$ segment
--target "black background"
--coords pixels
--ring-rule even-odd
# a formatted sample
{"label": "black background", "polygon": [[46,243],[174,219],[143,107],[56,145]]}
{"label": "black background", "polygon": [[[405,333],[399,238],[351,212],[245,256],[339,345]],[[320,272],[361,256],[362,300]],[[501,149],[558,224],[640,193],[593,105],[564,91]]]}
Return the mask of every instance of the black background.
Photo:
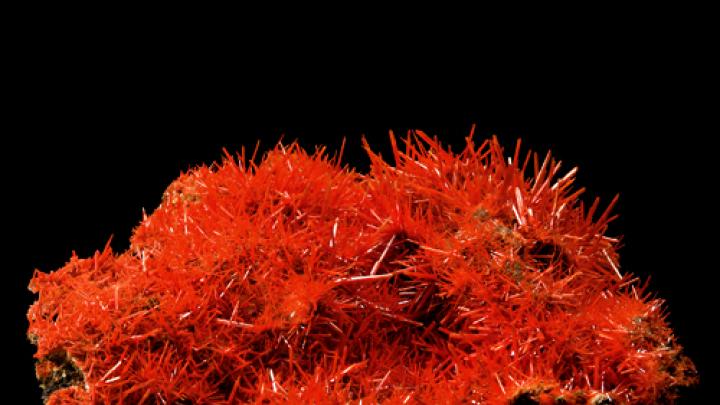
{"label": "black background", "polygon": [[[389,157],[388,129],[399,135],[412,128],[422,129],[460,150],[473,123],[477,140],[496,134],[508,149],[521,137],[525,146],[544,154],[550,148],[567,169],[579,165],[579,185],[587,187],[586,202],[599,195],[606,204],[617,192],[622,196],[616,210],[622,217],[611,225],[610,234],[624,236],[621,257],[621,270],[652,278],[651,288],[668,301],[669,321],[687,352],[697,365],[704,383],[682,403],[697,403],[703,396],[712,371],[709,356],[717,294],[713,282],[717,202],[713,197],[715,157],[711,143],[717,135],[717,127],[709,124],[709,110],[702,101],[703,83],[694,76],[695,61],[684,47],[638,41],[625,48],[604,47],[600,41],[551,53],[511,49],[500,55],[467,49],[455,59],[421,49],[400,56],[392,52],[370,61],[366,53],[319,60],[303,51],[268,51],[227,67],[225,55],[215,58],[177,50],[169,61],[150,46],[139,51],[100,52],[98,47],[65,48],[49,39],[37,64],[28,64],[11,113],[17,124],[2,149],[8,239],[5,250],[12,263],[3,266],[11,299],[6,310],[13,318],[5,334],[11,336],[11,385],[22,398],[40,398],[35,386],[31,345],[25,341],[25,314],[34,297],[25,289],[35,268],[48,272],[62,266],[74,250],[82,257],[90,256],[113,235],[112,247],[118,252],[126,248],[131,230],[140,220],[143,207],[150,213],[159,203],[165,187],[185,169],[222,158],[223,146],[233,153],[243,145],[251,150],[260,138],[262,151],[273,146],[284,133],[284,141],[298,140],[307,148],[323,143],[335,151],[346,136],[346,162],[364,171],[368,163],[359,141],[363,134],[374,148]],[[515,52],[514,62],[494,67]]]}

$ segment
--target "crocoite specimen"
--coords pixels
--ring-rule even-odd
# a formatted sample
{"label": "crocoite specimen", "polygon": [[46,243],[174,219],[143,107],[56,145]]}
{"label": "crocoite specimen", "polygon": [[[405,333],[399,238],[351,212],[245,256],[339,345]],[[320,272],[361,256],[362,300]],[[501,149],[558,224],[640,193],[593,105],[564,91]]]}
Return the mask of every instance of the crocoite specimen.
{"label": "crocoite specimen", "polygon": [[575,170],[562,175],[559,161],[530,154],[505,157],[496,138],[475,146],[470,137],[463,152],[455,155],[418,130],[407,137],[403,152],[391,136],[395,165],[390,165],[366,146],[372,165],[366,176],[344,168],[322,151],[310,155],[295,144],[276,147],[257,164],[228,156],[222,163],[189,171],[170,185],[160,206],[136,228],[128,251],[116,255],[107,247],[86,260],[74,256],[63,268],[48,274],[37,271],[29,286],[40,296],[29,312],[29,336],[37,345],[37,373],[48,403],[200,404],[205,403],[386,403],[591,404],[672,402],[678,387],[695,383],[693,363],[683,355],[664,319],[661,300],[651,298],[635,277],[618,270],[617,239],[603,235],[611,218],[610,207],[599,215],[597,201],[586,211],[572,188]]}

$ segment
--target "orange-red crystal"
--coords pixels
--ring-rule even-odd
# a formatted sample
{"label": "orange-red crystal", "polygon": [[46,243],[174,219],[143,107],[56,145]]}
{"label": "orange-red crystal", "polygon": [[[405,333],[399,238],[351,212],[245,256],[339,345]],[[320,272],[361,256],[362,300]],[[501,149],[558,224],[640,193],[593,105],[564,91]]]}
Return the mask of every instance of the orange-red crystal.
{"label": "orange-red crystal", "polygon": [[395,166],[387,163],[367,147],[372,166],[368,174],[355,173],[321,150],[309,155],[296,144],[275,147],[257,164],[251,159],[226,157],[221,163],[189,171],[169,186],[159,207],[136,228],[128,251],[116,255],[107,247],[86,260],[74,256],[62,269],[49,273],[35,272],[30,288],[40,296],[29,310],[29,336],[37,345],[37,373],[49,403],[165,404],[300,403],[410,403],[565,404],[654,403],[674,400],[676,388],[695,382],[693,363],[683,355],[666,323],[661,300],[651,298],[634,276],[620,272],[616,238],[605,236],[611,207],[599,213],[597,201],[586,211],[573,186],[575,170],[563,173],[558,161],[516,151],[507,157],[495,137],[476,146],[470,137],[463,152],[454,154],[420,131],[414,131],[400,148],[391,135]]}

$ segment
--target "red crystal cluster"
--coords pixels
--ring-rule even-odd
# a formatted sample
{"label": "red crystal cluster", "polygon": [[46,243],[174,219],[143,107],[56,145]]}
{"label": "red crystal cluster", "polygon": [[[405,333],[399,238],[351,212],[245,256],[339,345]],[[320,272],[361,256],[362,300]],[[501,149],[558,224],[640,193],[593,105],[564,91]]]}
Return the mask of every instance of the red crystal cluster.
{"label": "red crystal cluster", "polygon": [[599,214],[597,201],[586,211],[573,188],[575,169],[561,175],[559,161],[529,153],[521,157],[519,141],[513,156],[507,158],[495,137],[476,147],[470,136],[462,153],[454,154],[420,131],[410,133],[401,149],[391,134],[395,166],[388,164],[365,144],[372,166],[365,175],[347,169],[321,149],[310,155],[295,144],[275,147],[258,165],[244,155],[185,173],[167,188],[161,205],[136,228],[128,251],[117,255],[108,248],[85,260],[74,256],[63,268],[51,273],[35,272],[30,288],[40,296],[29,312],[29,336],[37,346],[37,374],[49,404],[82,403],[170,404],[295,403],[384,403],[591,404],[673,402],[676,388],[694,383],[694,370],[666,324],[661,300],[651,298],[634,276],[618,271],[617,239],[605,235],[611,206]]}

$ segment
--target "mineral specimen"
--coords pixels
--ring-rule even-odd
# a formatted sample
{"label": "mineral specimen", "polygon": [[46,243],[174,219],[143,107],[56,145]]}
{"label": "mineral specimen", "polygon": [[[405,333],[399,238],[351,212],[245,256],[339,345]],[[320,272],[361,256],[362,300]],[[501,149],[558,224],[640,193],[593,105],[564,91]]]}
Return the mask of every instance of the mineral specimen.
{"label": "mineral specimen", "polygon": [[117,255],[108,247],[89,258],[72,257],[64,267],[51,273],[36,272],[29,287],[40,296],[29,312],[29,336],[37,346],[37,373],[47,403],[201,404],[206,403],[386,403],[589,404],[673,402],[677,388],[695,383],[694,364],[684,356],[666,323],[662,300],[652,298],[636,277],[620,271],[617,251],[618,239],[605,235],[615,200],[601,213],[597,199],[587,210],[577,197],[584,191],[573,189],[575,169],[565,173],[551,155],[521,154],[520,143],[508,158],[495,137],[476,146],[470,136],[464,150],[457,155],[420,131],[412,131],[400,148],[391,134],[394,165],[388,164],[365,143],[372,167],[366,175],[341,166],[342,151],[331,159],[322,148],[310,155],[296,144],[277,146],[257,163],[253,157],[227,155],[221,163],[188,171],[169,186],[159,207],[136,227],[128,250]]}

